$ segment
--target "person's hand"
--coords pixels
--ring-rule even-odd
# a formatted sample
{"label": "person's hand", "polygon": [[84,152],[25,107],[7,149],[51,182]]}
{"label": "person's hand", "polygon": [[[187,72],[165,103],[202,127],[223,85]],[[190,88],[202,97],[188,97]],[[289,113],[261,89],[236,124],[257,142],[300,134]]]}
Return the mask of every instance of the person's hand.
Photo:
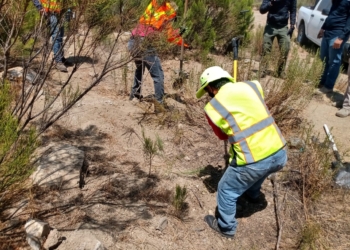
{"label": "person's hand", "polygon": [[295,28],[295,26],[293,25],[291,25],[289,31],[288,29],[287,36],[288,34],[291,38],[293,33],[293,32]]}
{"label": "person's hand", "polygon": [[180,26],[180,30],[179,35],[181,36],[186,32],[187,28],[182,26],[181,28]]}
{"label": "person's hand", "polygon": [[326,32],[322,29],[321,29],[318,34],[317,37],[318,39],[323,37],[324,36],[324,32]]}
{"label": "person's hand", "polygon": [[47,14],[47,13],[43,7],[41,10],[40,8],[40,12],[39,10],[40,15],[46,16]]}
{"label": "person's hand", "polygon": [[337,38],[334,43],[333,46],[334,49],[339,49],[341,47],[343,40],[339,38]]}

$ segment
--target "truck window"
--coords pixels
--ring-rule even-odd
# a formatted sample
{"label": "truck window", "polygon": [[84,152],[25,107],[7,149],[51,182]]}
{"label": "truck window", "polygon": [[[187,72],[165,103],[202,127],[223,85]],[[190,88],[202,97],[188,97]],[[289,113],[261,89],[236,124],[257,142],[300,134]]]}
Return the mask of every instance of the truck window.
{"label": "truck window", "polygon": [[328,10],[330,9],[332,4],[331,1],[332,0],[319,0],[321,1],[317,9],[318,11],[322,12],[323,9],[328,9]]}

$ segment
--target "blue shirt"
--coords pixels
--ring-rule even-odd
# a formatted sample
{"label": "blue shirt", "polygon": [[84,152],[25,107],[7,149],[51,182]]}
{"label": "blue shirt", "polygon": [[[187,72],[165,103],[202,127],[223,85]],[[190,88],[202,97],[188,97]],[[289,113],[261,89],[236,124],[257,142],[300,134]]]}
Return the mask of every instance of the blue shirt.
{"label": "blue shirt", "polygon": [[332,6],[330,10],[329,14],[324,23],[321,29],[325,30],[324,38],[331,39],[337,37],[343,40],[347,40],[350,34],[350,0],[332,0]]}

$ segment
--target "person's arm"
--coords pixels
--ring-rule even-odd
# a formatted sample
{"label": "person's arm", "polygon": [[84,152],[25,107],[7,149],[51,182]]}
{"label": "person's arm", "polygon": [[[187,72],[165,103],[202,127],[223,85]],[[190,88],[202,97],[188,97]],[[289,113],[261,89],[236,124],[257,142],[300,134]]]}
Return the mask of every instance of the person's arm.
{"label": "person's arm", "polygon": [[272,2],[269,0],[263,0],[263,1],[260,7],[260,13],[263,14],[267,13],[270,9],[271,5],[272,7]]}
{"label": "person's arm", "polygon": [[295,26],[296,20],[297,4],[297,0],[293,0],[290,7],[289,11],[290,17],[290,24],[291,28],[294,28]]}
{"label": "person's arm", "polygon": [[348,8],[348,14],[345,27],[344,28],[342,34],[338,37],[343,40],[347,38],[348,36],[349,38],[350,32],[350,2],[348,1],[347,0]]}
{"label": "person's arm", "polygon": [[208,122],[217,137],[221,140],[227,140],[228,138],[228,137],[225,133],[221,131],[221,129],[214,124],[208,116],[209,115],[205,114]]}
{"label": "person's arm", "polygon": [[348,9],[348,14],[345,27],[344,28],[342,31],[342,33],[335,41],[333,45],[334,50],[335,49],[339,49],[346,38],[348,38],[350,34],[350,5],[349,1],[347,1]]}
{"label": "person's arm", "polygon": [[37,10],[41,11],[43,7],[42,6],[40,1],[38,0],[32,0],[32,1],[34,5],[37,9]]}

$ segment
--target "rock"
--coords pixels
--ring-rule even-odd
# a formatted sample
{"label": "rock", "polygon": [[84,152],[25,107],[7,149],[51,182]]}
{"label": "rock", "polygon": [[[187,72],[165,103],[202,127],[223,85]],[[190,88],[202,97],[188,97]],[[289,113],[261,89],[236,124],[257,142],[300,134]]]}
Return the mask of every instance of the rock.
{"label": "rock", "polygon": [[292,148],[305,148],[306,145],[305,144],[304,140],[301,139],[296,137],[291,137],[289,141],[291,149]]}
{"label": "rock", "polygon": [[80,175],[80,171],[86,164],[84,165],[85,156],[85,152],[73,146],[64,144],[50,144],[50,145],[40,150],[44,151],[38,160],[37,170],[31,175],[31,180],[32,178],[34,184],[40,185],[55,186],[69,188],[77,187],[77,183],[81,184],[83,176]]}
{"label": "rock", "polygon": [[251,61],[251,59],[244,59],[243,63],[246,64],[250,63]]}
{"label": "rock", "polygon": [[198,233],[203,231],[206,229],[203,227],[198,227],[200,228],[195,228],[194,231],[198,232]]}
{"label": "rock", "polygon": [[186,161],[190,161],[191,159],[191,158],[187,156],[184,158]]}
{"label": "rock", "polygon": [[49,235],[50,231],[50,227],[48,223],[36,219],[32,219],[28,221],[27,221],[25,225],[25,229],[28,236],[29,235],[38,238],[46,237]]}
{"label": "rock", "polygon": [[[22,79],[23,75],[23,67],[16,67],[8,69],[7,73],[7,77],[9,80],[18,81]],[[27,69],[25,77],[26,77],[26,79],[29,83],[33,83],[37,75],[33,70],[29,69]],[[2,73],[1,71],[0,76],[2,76],[3,72]]]}
{"label": "rock", "polygon": [[97,78],[98,76],[98,74],[96,72],[92,71],[88,73],[89,75],[90,76],[94,78]]}
{"label": "rock", "polygon": [[[83,250],[81,249],[90,250],[97,250],[112,249],[116,249],[107,244],[111,242],[111,238],[101,233],[89,230],[81,230],[77,229],[73,231],[58,231],[56,237],[55,234],[51,240],[51,236],[51,232],[48,239],[50,239],[51,241],[50,244],[44,244],[44,248],[48,250],[49,249],[69,249]],[[107,246],[105,247],[106,242]]]}
{"label": "rock", "polygon": [[168,225],[168,219],[166,217],[162,217],[164,218],[161,218],[158,226],[157,226],[156,230],[163,231]]}
{"label": "rock", "polygon": [[101,242],[99,241],[98,241],[95,246],[94,249],[95,250],[104,250],[104,248]]}
{"label": "rock", "polygon": [[64,239],[60,239],[59,234],[57,229],[52,229],[54,230],[51,230],[43,246],[45,250],[46,249],[50,249],[53,246],[59,244],[57,243],[61,241]]}
{"label": "rock", "polygon": [[199,151],[198,153],[197,151],[197,156],[200,157],[204,155],[205,154],[201,151]]}
{"label": "rock", "polygon": [[33,250],[40,250],[41,248],[41,241],[49,235],[50,231],[50,227],[48,223],[36,219],[32,219],[28,221],[27,221],[25,225],[25,229],[27,236],[26,238],[28,243]]}
{"label": "rock", "polygon": [[31,248],[33,250],[41,250],[41,244],[40,240],[34,237],[27,236],[27,239],[26,237],[27,242]]}

